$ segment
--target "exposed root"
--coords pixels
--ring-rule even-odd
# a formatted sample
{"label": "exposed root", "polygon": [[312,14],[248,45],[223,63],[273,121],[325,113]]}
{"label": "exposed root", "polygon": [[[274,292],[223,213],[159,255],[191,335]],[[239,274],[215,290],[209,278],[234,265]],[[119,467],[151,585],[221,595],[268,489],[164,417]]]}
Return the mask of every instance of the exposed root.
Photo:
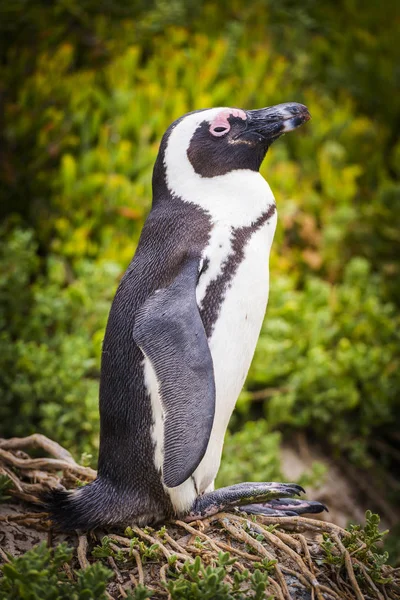
{"label": "exposed root", "polygon": [[77,465],[70,452],[56,442],[41,434],[31,434],[33,435],[23,438],[0,439],[0,448],[7,450],[20,450],[23,448],[41,448],[46,452],[56,458],[64,460],[74,465]]}

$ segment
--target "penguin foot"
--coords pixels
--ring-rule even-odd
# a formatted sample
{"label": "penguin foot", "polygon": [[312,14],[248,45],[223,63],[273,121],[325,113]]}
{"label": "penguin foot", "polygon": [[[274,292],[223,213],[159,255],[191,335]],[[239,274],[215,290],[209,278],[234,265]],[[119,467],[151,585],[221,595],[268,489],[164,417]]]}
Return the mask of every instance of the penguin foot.
{"label": "penguin foot", "polygon": [[190,512],[185,517],[185,521],[189,521],[208,517],[222,511],[233,508],[256,514],[283,516],[289,516],[307,513],[319,513],[327,508],[318,502],[296,500],[289,498],[305,491],[301,486],[293,483],[276,483],[254,482],[237,484],[210,492],[198,497],[195,501]]}
{"label": "penguin foot", "polygon": [[252,514],[268,516],[298,516],[304,514],[317,514],[325,511],[329,512],[327,507],[320,502],[303,500],[289,498],[273,499],[272,501],[265,503],[251,504],[237,507],[237,510]]}

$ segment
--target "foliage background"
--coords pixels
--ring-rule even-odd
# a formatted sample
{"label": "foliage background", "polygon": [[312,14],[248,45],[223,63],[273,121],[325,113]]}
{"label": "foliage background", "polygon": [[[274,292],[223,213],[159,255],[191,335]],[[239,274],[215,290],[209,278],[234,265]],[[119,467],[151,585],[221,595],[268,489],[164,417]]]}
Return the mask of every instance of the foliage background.
{"label": "foliage background", "polygon": [[192,109],[222,105],[253,108],[291,100],[306,103],[314,119],[307,126],[275,143],[261,169],[276,195],[280,218],[272,254],[270,302],[254,361],[228,436],[219,482],[226,483],[245,478],[267,479],[279,476],[279,442],[300,430],[329,455],[373,472],[390,500],[398,498],[399,482],[394,475],[399,462],[400,316],[400,261],[399,104],[395,96],[400,80],[397,3],[350,0],[225,1],[57,0],[49,4],[38,0],[5,0],[0,7],[1,63],[0,215],[2,220],[0,254],[0,418],[2,436],[44,432],[77,453],[90,453],[95,463],[98,440],[97,396],[102,337],[110,304],[120,277],[132,256],[151,201],[151,174],[161,135],[172,120]]}

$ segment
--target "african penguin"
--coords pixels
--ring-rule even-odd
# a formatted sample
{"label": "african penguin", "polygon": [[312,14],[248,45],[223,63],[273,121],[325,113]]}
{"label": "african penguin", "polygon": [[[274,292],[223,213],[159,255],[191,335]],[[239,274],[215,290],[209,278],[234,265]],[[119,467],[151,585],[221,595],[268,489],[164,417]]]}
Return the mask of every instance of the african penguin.
{"label": "african penguin", "polygon": [[49,493],[45,501],[54,521],[64,529],[88,529],[113,523],[145,525],[173,517],[194,520],[230,507],[240,506],[248,512],[283,515],[323,511],[323,504],[290,498],[302,490],[295,484],[265,483],[245,483],[214,490],[227,425],[250,366],[267,304],[269,288],[269,256],[277,219],[275,200],[268,184],[258,171],[270,144],[284,133],[292,130],[310,119],[307,107],[296,103],[288,103],[261,109],[247,111],[235,108],[216,108],[192,112],[173,122],[163,137],[153,173],[153,202],[134,257],[120,283],[111,308],[103,344],[100,391],[100,445],[97,480],[70,493],[58,488]]}

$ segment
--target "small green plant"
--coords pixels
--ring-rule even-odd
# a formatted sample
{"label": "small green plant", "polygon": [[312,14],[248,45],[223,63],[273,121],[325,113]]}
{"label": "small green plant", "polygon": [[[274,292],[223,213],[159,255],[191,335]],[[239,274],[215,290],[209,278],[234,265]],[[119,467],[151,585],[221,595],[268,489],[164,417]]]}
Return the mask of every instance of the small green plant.
{"label": "small green plant", "polygon": [[125,562],[126,560],[124,554],[121,549],[116,550],[110,546],[115,545],[114,542],[110,537],[104,536],[101,541],[101,545],[95,546],[92,551],[92,555],[97,558],[103,558],[112,557],[121,562]]}
{"label": "small green plant", "polygon": [[[216,566],[205,566],[198,555],[193,562],[186,561],[180,573],[170,572],[170,578],[166,585],[167,590],[173,600],[242,600],[246,598],[251,598],[255,600],[268,600],[265,593],[268,582],[268,572],[271,568],[270,564],[267,569],[265,563],[260,563],[261,569],[256,569],[252,575],[246,569],[242,571],[234,569],[237,559],[231,557],[229,552],[219,552]],[[225,579],[229,573],[229,582]]]}
{"label": "small green plant", "polygon": [[226,569],[222,566],[215,567],[207,566],[205,568],[199,556],[192,562],[187,560],[184,564],[181,572],[175,581],[171,580],[166,584],[166,588],[171,596],[173,600],[212,600],[218,598],[218,600],[229,599],[229,586],[223,581],[226,574]]}
{"label": "small green plant", "polygon": [[[364,526],[358,525],[350,525],[347,529],[350,535],[342,538],[342,542],[349,554],[361,562],[367,568],[370,578],[376,583],[387,583],[391,580],[383,576],[382,570],[388,563],[389,556],[388,552],[379,552],[379,546],[388,531],[379,531],[380,517],[369,510],[365,512],[366,522]],[[327,534],[323,535],[324,540],[321,544],[326,556],[324,560],[328,563],[339,568],[343,567],[345,563],[345,558],[343,554],[337,546],[336,542]],[[364,578],[364,574],[358,567],[356,562],[355,567],[356,577],[361,580]]]}
{"label": "small green plant", "polygon": [[11,479],[6,475],[0,475],[0,503],[6,501],[12,497],[7,492],[13,487],[13,483]]}
{"label": "small green plant", "polygon": [[154,596],[154,592],[145,586],[141,584],[138,584],[133,591],[129,590],[127,593],[126,597],[130,600],[146,600],[153,597]]}
{"label": "small green plant", "polygon": [[144,541],[139,541],[138,544],[139,551],[141,555],[142,560],[146,561],[147,560],[158,560],[159,556],[159,545],[157,544],[152,544],[151,546],[147,546]]}
{"label": "small green plant", "polygon": [[365,526],[351,524],[348,529],[351,535],[343,540],[345,547],[361,561],[365,562],[369,568],[369,574],[375,583],[386,583],[390,580],[382,576],[382,568],[388,564],[389,554],[387,551],[380,552],[383,540],[390,530],[379,531],[380,516],[367,509],[365,516],[366,520]]}
{"label": "small green plant", "polygon": [[160,538],[160,539],[164,539],[167,532],[167,530],[166,526],[162,526],[156,533],[156,536]]}
{"label": "small green plant", "polygon": [[64,563],[71,561],[73,551],[65,544],[61,544],[53,550],[47,548],[44,541],[18,558],[10,557],[10,562],[3,565],[0,581],[0,600],[88,600],[92,599],[101,600],[106,600],[105,590],[107,582],[112,576],[112,572],[100,563],[95,563],[83,570],[77,572],[75,581],[70,580],[62,568]]}
{"label": "small green plant", "polygon": [[251,587],[254,593],[253,598],[255,600],[266,600],[271,599],[271,595],[266,599],[265,592],[268,582],[268,574],[260,571],[257,568],[251,577]]}
{"label": "small green plant", "polygon": [[196,536],[194,540],[194,545],[197,549],[201,549],[200,550],[204,548],[205,544],[201,539],[199,536]]}
{"label": "small green plant", "polygon": [[254,566],[263,571],[265,571],[268,573],[273,573],[275,569],[275,565],[279,562],[275,559],[271,559],[265,558],[260,562],[256,562],[255,561]]}
{"label": "small green plant", "polygon": [[81,455],[79,463],[83,466],[88,467],[92,466],[93,460],[93,456],[92,454],[87,452],[83,452]]}
{"label": "small green plant", "polygon": [[364,526],[351,524],[348,528],[351,535],[347,538],[344,539],[344,544],[350,552],[356,551],[359,546],[359,542],[361,541],[363,545],[360,556],[361,559],[366,555],[368,551],[376,552],[378,549],[378,545],[388,533],[388,530],[382,531],[379,530],[380,519],[379,515],[367,510],[365,514],[366,522]]}

